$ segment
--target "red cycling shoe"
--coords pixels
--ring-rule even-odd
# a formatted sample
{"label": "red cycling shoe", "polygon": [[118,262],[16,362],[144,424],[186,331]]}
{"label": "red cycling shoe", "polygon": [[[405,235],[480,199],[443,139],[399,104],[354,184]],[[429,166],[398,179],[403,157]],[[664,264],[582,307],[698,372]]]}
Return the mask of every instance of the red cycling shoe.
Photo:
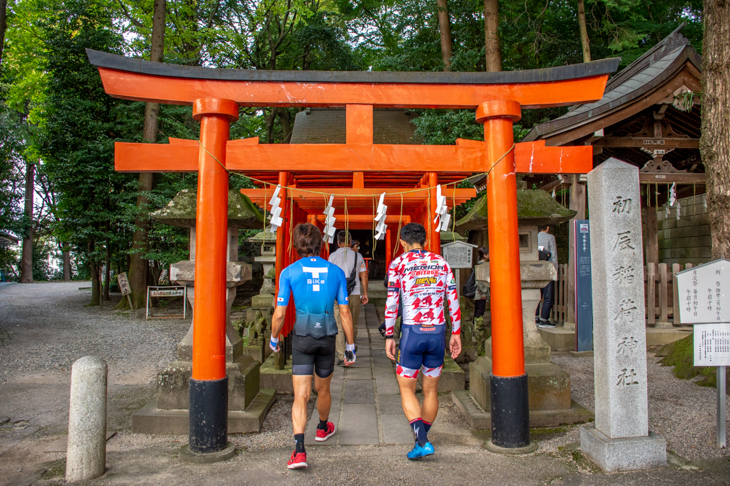
{"label": "red cycling shoe", "polygon": [[308,466],[306,459],[306,452],[302,453],[297,453],[294,450],[290,459],[287,464],[288,469],[294,469],[307,468]]}
{"label": "red cycling shoe", "polygon": [[316,434],[315,441],[324,441],[335,434],[335,425],[331,422],[327,422],[327,428],[324,430],[317,428]]}

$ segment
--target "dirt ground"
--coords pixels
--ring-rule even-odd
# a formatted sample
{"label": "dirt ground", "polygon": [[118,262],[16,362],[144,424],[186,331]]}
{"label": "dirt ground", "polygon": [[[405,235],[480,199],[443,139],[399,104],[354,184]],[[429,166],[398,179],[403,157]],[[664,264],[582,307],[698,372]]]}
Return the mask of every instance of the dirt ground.
{"label": "dirt ground", "polygon": [[[0,484],[17,485],[38,484],[42,485],[63,484],[71,364],[78,358],[90,354],[101,356],[109,364],[107,473],[89,484],[151,484],[182,485],[205,484],[270,484],[283,481],[289,484],[491,484],[510,485],[555,484],[574,485],[637,484],[648,485],[685,484],[730,485],[730,460],[724,452],[670,453],[670,464],[667,468],[620,474],[605,474],[582,456],[578,448],[578,426],[532,430],[532,438],[540,444],[537,452],[526,456],[512,457],[493,454],[482,448],[486,435],[470,431],[448,394],[442,396],[439,416],[430,435],[438,453],[420,462],[406,461],[404,446],[344,446],[308,448],[309,470],[289,471],[284,467],[292,449],[290,413],[291,398],[282,395],[269,413],[261,433],[229,437],[237,447],[237,455],[227,462],[209,465],[193,465],[181,462],[177,452],[188,441],[186,436],[149,436],[130,433],[132,413],[154,397],[154,376],[174,358],[176,344],[188,330],[189,320],[145,321],[143,315],[115,312],[110,303],[101,308],[83,307],[89,300],[88,292],[80,289],[89,283],[9,284],[0,288]],[[652,405],[655,396],[650,388],[650,422],[663,424],[674,409],[685,416],[689,427],[696,425],[690,408],[682,405],[685,398],[692,407],[711,391],[683,381],[680,396],[673,397],[675,408]],[[574,376],[574,399],[592,400],[590,369],[588,364],[560,355],[556,361]],[[682,451],[683,435],[667,433],[670,451]],[[675,379],[667,372],[661,375],[662,382]],[[713,440],[705,430],[702,441]]]}

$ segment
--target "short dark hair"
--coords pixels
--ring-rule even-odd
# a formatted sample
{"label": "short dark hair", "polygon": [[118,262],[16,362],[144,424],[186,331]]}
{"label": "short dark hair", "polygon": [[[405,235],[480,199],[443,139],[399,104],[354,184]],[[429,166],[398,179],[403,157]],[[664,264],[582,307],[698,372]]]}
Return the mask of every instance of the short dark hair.
{"label": "short dark hair", "polygon": [[416,244],[423,245],[426,240],[426,233],[425,229],[422,224],[416,223],[409,223],[404,226],[401,229],[399,238],[404,241],[410,245]]}
{"label": "short dark hair", "polygon": [[315,256],[319,256],[322,246],[322,234],[317,227],[310,223],[297,224],[293,231],[292,242],[295,249],[300,257]]}
{"label": "short dark hair", "polygon": [[350,247],[352,248],[352,247],[357,245],[358,246],[360,245],[359,241],[356,239],[352,239],[350,243]]}
{"label": "short dark hair", "polygon": [[479,259],[483,259],[484,257],[489,255],[489,250],[485,247],[482,247],[478,248]]}
{"label": "short dark hair", "polygon": [[538,228],[539,231],[544,231],[548,229],[549,227],[549,225],[539,225]]}
{"label": "short dark hair", "polygon": [[346,240],[350,243],[352,241],[352,237],[349,231],[341,230],[341,231],[337,233],[337,241],[338,245],[342,245],[345,244]]}

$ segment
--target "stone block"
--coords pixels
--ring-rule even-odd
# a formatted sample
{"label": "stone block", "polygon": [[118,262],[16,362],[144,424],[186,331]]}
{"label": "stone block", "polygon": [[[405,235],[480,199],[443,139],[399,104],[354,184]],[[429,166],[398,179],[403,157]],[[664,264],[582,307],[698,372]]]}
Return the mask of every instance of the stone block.
{"label": "stone block", "polygon": [[662,437],[650,432],[646,436],[611,439],[592,426],[583,426],[581,430],[581,450],[584,456],[593,461],[606,472],[614,472],[645,469],[659,467],[667,466],[666,442]]}
{"label": "stone block", "polygon": [[398,414],[381,414],[380,421],[382,426],[384,442],[386,444],[406,444],[411,445],[414,441],[414,437],[413,432],[407,420],[402,413]]}
{"label": "stone block", "polygon": [[252,301],[251,308],[260,310],[265,309],[269,309],[274,307],[274,296],[271,294],[259,294],[252,297]]}
{"label": "stone block", "polygon": [[291,360],[288,360],[283,370],[275,369],[274,361],[275,355],[273,354],[261,365],[260,372],[260,387],[273,389],[280,394],[293,394],[292,369]]}
{"label": "stone block", "polygon": [[575,330],[567,329],[563,327],[558,327],[550,329],[537,329],[542,337],[549,345],[552,351],[569,351],[575,349]]}
{"label": "stone block", "polygon": [[688,248],[686,254],[686,258],[703,258],[709,260],[712,256],[712,247],[698,247],[696,248]]}
{"label": "stone block", "polygon": [[691,329],[665,329],[647,328],[646,333],[646,337],[647,347],[652,346],[662,346],[682,339],[693,333]]}
{"label": "stone block", "polygon": [[380,414],[397,414],[402,412],[402,407],[401,396],[398,394],[378,394],[378,406]]}
{"label": "stone block", "polygon": [[[585,423],[593,420],[593,414],[589,411],[572,400],[570,408],[561,410],[531,410],[529,413],[529,423],[530,427],[553,427],[561,425],[576,424]],[[469,424],[471,428],[482,430],[491,430],[491,411],[486,411],[476,403],[471,394],[467,391],[454,391],[452,395],[454,402]]]}
{"label": "stone block", "polygon": [[[189,434],[189,417],[188,410],[163,410],[156,407],[155,399],[132,415],[132,433],[185,435]],[[228,411],[228,434],[245,433],[253,433],[260,432],[264,419],[276,399],[276,391],[271,389],[261,389],[245,411]]]}
{"label": "stone block", "polygon": [[[465,389],[465,373],[457,363],[448,355],[446,354],[443,367],[439,382],[438,391],[440,393],[452,392],[453,391]],[[419,373],[418,380],[422,384],[422,373]]]}
{"label": "stone block", "polygon": [[344,404],[375,404],[375,395],[373,386],[373,382],[371,379],[365,380],[353,380],[349,379],[345,383],[345,389]]}
{"label": "stone block", "polygon": [[[249,357],[242,357],[236,362],[226,364],[229,391],[228,404],[229,410],[236,411],[245,411],[259,392],[260,376],[260,364]],[[192,362],[175,361],[157,375],[157,408],[164,410],[189,409],[189,382],[192,372]]]}
{"label": "stone block", "polygon": [[373,404],[343,404],[342,409],[342,420],[340,426],[340,444],[345,445],[358,445],[379,444],[379,432],[378,428],[376,406]]}

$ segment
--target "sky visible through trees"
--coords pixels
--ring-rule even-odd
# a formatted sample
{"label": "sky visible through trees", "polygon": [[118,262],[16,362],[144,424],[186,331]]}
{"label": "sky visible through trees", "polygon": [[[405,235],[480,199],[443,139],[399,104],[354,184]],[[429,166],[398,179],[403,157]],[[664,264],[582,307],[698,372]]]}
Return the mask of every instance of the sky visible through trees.
{"label": "sky visible through trees", "polygon": [[[132,252],[150,261],[150,278],[171,263],[186,258],[186,231],[151,222],[144,248],[131,248],[136,221],[145,220],[148,211],[161,207],[183,188],[196,188],[196,176],[189,174],[158,174],[146,196],[150,205],[138,208],[139,182],[137,175],[116,173],[113,169],[113,144],[117,141],[142,141],[145,104],[112,99],[105,95],[98,75],[85,58],[84,49],[89,48],[150,59],[154,0],[6,0],[7,28],[0,27],[4,40],[0,54],[0,231],[33,239],[32,279],[40,281],[64,276],[47,264],[51,258],[61,267],[63,250],[69,252],[76,277],[87,278],[104,266],[118,272],[127,271]],[[436,0],[167,0],[166,7],[163,62],[185,65],[245,69],[441,71],[445,69]],[[585,0],[586,26],[592,60],[620,55],[623,68],[685,21],[683,33],[700,53],[702,48],[702,3],[697,0]],[[499,48],[503,70],[532,69],[584,62],[576,0],[499,0]],[[448,0],[447,4],[451,43],[450,71],[486,71],[484,0]],[[297,109],[242,109],[240,118],[231,128],[231,139],[258,136],[262,143],[289,143]],[[450,144],[457,138],[481,138],[482,132],[469,111],[426,111],[416,120],[417,132],[427,144]],[[199,129],[188,107],[162,105],[159,112],[157,143],[167,143],[169,137],[196,139]],[[536,124],[563,114],[565,109],[525,111],[523,120],[515,127],[517,140]],[[21,255],[16,250],[0,249],[0,269],[8,268],[8,278],[19,280]],[[34,166],[32,215],[23,210],[28,170]],[[231,188],[251,186],[245,178],[232,177]],[[100,286],[94,294],[94,304],[105,297]]]}

